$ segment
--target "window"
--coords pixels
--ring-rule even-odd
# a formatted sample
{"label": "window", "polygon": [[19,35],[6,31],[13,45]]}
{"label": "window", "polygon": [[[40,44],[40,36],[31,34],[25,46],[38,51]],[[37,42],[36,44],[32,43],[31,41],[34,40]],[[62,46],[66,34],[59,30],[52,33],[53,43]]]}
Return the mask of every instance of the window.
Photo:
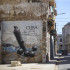
{"label": "window", "polygon": [[60,38],[60,42],[62,42],[62,38]]}

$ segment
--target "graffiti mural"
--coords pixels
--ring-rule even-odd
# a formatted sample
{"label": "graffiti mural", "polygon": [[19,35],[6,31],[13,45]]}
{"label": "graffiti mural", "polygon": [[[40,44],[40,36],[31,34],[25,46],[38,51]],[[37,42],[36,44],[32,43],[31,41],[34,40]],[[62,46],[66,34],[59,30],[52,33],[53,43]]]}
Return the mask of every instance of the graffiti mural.
{"label": "graffiti mural", "polygon": [[[42,34],[42,21],[38,20],[39,21],[5,21],[1,22],[2,30],[2,50],[3,54],[2,52],[3,56],[3,61],[6,63],[10,63],[10,61],[15,60],[19,60],[23,63],[24,62],[40,62],[41,60],[41,51],[42,53],[41,48]],[[34,52],[34,56],[33,57],[27,57],[23,55],[31,56],[29,55],[33,56],[32,55]],[[17,27],[18,31],[17,29],[15,33],[14,32],[14,27]],[[19,31],[21,32],[17,34],[16,32]],[[35,51],[33,50],[38,49]],[[25,48],[27,49],[24,49]]]}

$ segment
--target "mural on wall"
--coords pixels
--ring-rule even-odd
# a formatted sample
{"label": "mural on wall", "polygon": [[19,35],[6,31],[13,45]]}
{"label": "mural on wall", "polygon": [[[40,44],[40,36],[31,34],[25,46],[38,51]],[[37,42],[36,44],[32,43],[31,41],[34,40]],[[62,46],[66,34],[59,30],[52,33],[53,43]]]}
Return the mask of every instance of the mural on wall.
{"label": "mural on wall", "polygon": [[42,21],[38,20],[39,21],[5,21],[1,22],[2,30],[2,47],[3,57],[3,61],[6,63],[10,63],[11,60],[20,60],[22,62],[40,62],[41,60],[41,51],[42,53],[41,49],[42,35]]}

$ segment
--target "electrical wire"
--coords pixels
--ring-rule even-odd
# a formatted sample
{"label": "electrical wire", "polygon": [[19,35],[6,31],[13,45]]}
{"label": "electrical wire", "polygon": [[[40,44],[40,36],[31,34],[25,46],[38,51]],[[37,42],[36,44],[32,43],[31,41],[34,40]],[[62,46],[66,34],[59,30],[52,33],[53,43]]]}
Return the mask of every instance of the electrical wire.
{"label": "electrical wire", "polygon": [[55,25],[58,26],[66,26],[64,25]]}
{"label": "electrical wire", "polygon": [[55,21],[58,22],[70,22],[68,21]]}
{"label": "electrical wire", "polygon": [[58,19],[70,19],[70,18],[55,18]]}

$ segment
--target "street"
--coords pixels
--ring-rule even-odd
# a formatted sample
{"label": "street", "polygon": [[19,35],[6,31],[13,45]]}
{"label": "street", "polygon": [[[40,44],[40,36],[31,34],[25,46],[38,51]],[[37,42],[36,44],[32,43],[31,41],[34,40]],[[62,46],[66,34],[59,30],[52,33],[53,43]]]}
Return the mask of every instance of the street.
{"label": "street", "polygon": [[[0,70],[20,70],[18,69],[22,70],[26,70],[24,69],[29,70],[47,70],[45,69],[52,70],[70,70],[70,56],[61,56],[57,59],[57,56],[55,59],[50,61],[51,62],[45,63],[26,63],[22,64],[22,66],[11,67],[10,64],[8,64],[0,65]],[[57,63],[58,62],[56,65],[56,59],[57,61],[58,59]]]}
{"label": "street", "polygon": [[0,64],[0,70],[58,70],[58,65],[56,65],[56,60],[58,59],[57,55],[56,57],[53,57],[55,58],[46,63],[23,63],[22,66],[16,66],[12,67],[11,64]]}
{"label": "street", "polygon": [[0,70],[56,70],[55,67],[55,62],[53,62],[49,63],[45,64],[47,63],[26,63],[22,64],[22,66],[11,67],[11,65],[9,64],[0,65]]}
{"label": "street", "polygon": [[70,56],[63,56],[59,57],[59,59],[58,70],[70,70]]}

